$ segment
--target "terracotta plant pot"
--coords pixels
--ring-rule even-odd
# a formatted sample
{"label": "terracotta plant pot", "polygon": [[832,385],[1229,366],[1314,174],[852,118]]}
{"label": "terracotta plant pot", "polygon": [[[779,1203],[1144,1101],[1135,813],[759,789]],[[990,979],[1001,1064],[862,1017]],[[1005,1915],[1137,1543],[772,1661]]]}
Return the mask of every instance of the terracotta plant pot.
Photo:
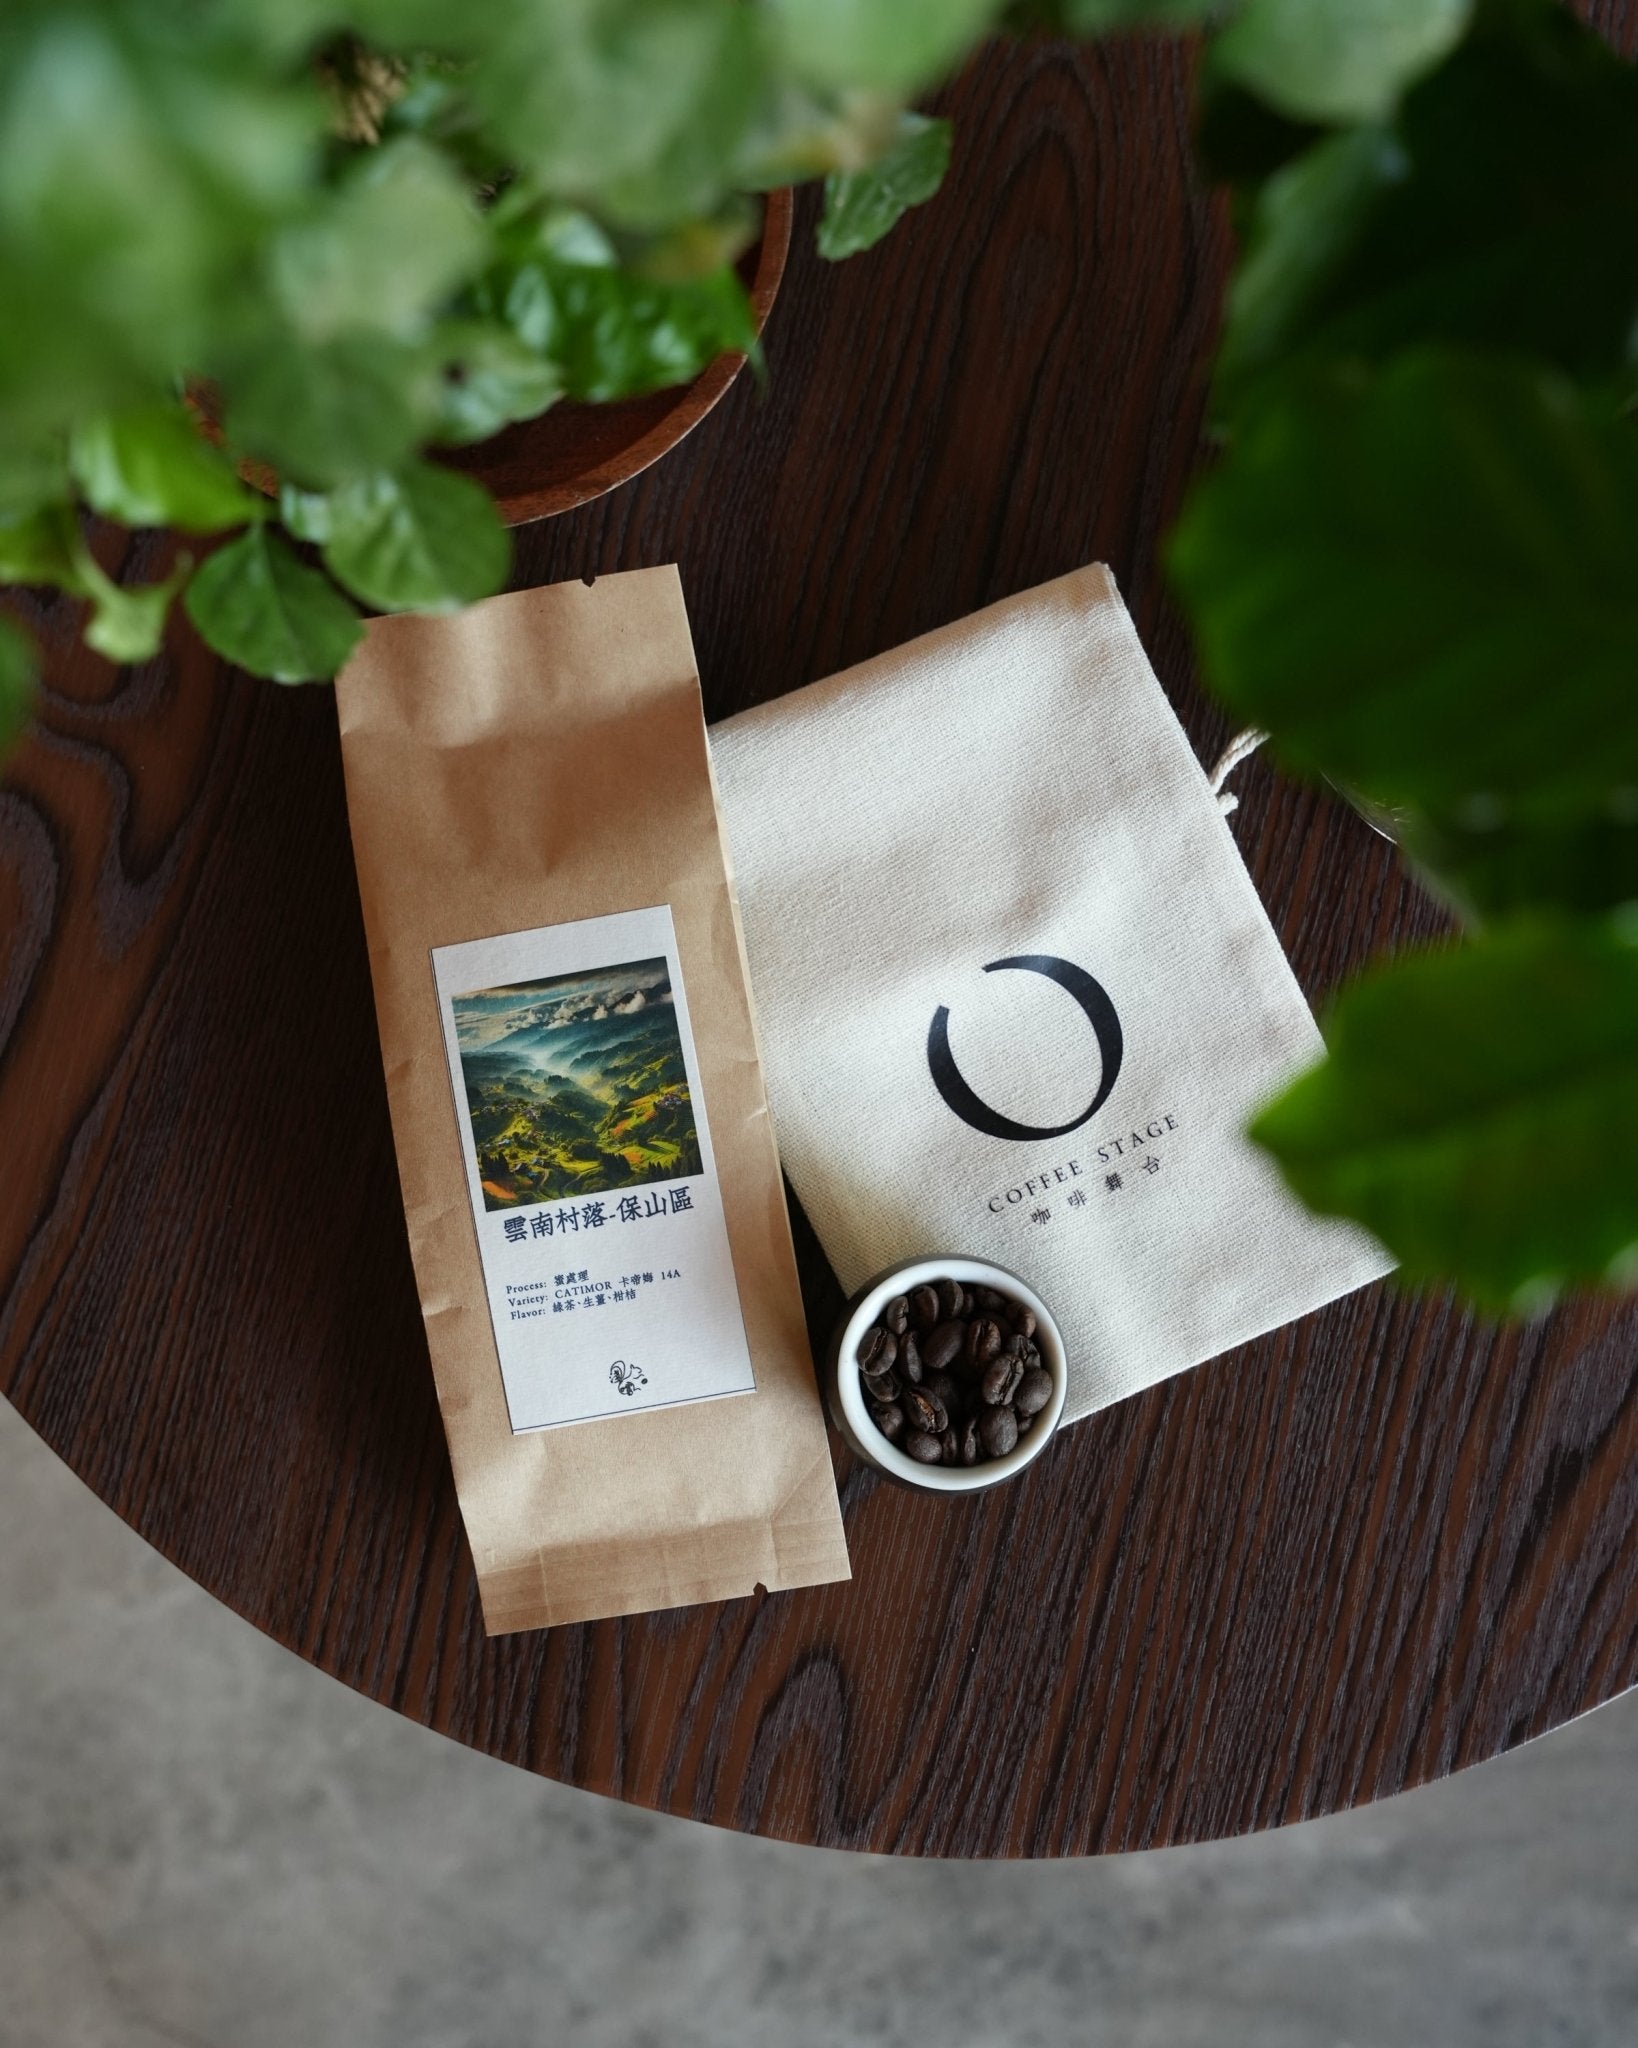
{"label": "terracotta plant pot", "polygon": [[[629,480],[679,443],[721,399],[746,361],[740,354],[722,355],[690,383],[632,399],[596,405],[562,401],[534,419],[516,423],[486,441],[441,455],[439,459],[482,482],[497,502],[508,526],[516,526],[575,508]],[[766,195],[762,236],[741,258],[739,270],[748,290],[759,335],[762,331],[783,274],[791,237],[793,193],[786,187]]]}

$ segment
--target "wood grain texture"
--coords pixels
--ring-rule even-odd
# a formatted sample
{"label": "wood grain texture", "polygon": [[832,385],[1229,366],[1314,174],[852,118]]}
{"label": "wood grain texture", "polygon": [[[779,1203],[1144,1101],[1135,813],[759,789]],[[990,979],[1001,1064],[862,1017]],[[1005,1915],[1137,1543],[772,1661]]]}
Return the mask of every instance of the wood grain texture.
{"label": "wood grain texture", "polygon": [[[281,691],[223,670],[180,630],[160,661],[116,673],[77,648],[69,609],[35,607],[53,662],[43,719],[0,792],[1,1385],[44,1438],[136,1528],[215,1594],[321,1667],[430,1726],[531,1769],[670,1811],[815,1843],[942,1855],[1055,1855],[1199,1840],[1340,1808],[1489,1757],[1638,1683],[1638,1306],[1579,1305],[1520,1329],[1375,1288],[1074,1428],[1016,1486],[949,1503],[887,1487],[835,1451],[857,1577],[852,1585],[485,1642],[447,1469],[398,1200],[328,691]],[[1157,561],[1158,540],[1197,458],[1202,382],[1228,251],[1222,211],[1189,184],[1186,58],[1163,40],[1075,53],[1044,43],[986,55],[950,94],[961,140],[948,189],[875,252],[832,270],[811,254],[811,200],[768,334],[769,389],[742,378],[679,451],[609,498],[517,536],[519,584],[678,560],[713,717],[785,690],[1098,556],[1112,563],[1166,687],[1203,756],[1222,743],[1225,719],[1199,695]],[[1440,920],[1379,840],[1344,807],[1249,765],[1235,828],[1302,983],[1316,1000],[1368,954],[1437,932]],[[797,1218],[815,1337],[840,1306],[833,1280]],[[125,569],[153,574],[164,546],[142,538]],[[1626,41],[1638,5],[1600,15]]]}

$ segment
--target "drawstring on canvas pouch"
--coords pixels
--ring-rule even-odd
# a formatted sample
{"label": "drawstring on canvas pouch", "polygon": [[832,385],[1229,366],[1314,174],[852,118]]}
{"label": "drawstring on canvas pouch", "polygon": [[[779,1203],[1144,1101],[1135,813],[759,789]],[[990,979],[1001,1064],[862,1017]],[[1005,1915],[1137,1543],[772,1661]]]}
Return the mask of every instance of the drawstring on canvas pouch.
{"label": "drawstring on canvas pouch", "polygon": [[1224,748],[1210,774],[1210,786],[1222,812],[1227,816],[1238,808],[1239,798],[1225,789],[1227,780],[1244,760],[1260,748],[1268,737],[1267,731],[1249,726],[1235,734]]}

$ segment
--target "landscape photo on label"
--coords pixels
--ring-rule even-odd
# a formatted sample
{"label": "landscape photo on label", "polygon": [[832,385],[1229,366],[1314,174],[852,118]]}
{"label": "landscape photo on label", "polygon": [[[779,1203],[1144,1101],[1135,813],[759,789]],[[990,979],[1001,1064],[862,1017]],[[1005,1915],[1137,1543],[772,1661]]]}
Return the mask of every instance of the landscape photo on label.
{"label": "landscape photo on label", "polygon": [[701,1173],[702,1162],[667,961],[661,958],[454,995],[451,1004],[485,1208],[508,1209],[579,1195],[591,1196]]}

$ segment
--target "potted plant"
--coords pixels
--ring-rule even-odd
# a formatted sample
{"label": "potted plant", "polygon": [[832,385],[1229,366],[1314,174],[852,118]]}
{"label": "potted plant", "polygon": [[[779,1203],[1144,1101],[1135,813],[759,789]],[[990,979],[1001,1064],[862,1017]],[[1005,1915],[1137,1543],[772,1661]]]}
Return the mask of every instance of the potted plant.
{"label": "potted plant", "polygon": [[[1638,71],[1553,0],[906,0],[252,0],[199,9],[164,0],[13,0],[0,25],[0,582],[53,584],[89,601],[88,640],[119,661],[152,653],[175,593],[211,645],[253,671],[288,680],[332,674],[360,633],[358,607],[447,609],[495,589],[508,559],[495,502],[447,456],[565,401],[627,401],[757,350],[754,306],[734,265],[756,241],[764,192],[823,174],[822,253],[866,249],[941,181],[951,135],[908,103],[993,27],[1075,33],[1202,24],[1197,123],[1203,170],[1226,186],[1240,244],[1211,391],[1216,460],[1185,503],[1169,555],[1209,686],[1297,772],[1332,780],[1393,819],[1408,855],[1466,924],[1463,943],[1379,967],[1334,1012],[1331,1054],[1254,1127],[1306,1202],[1369,1225],[1417,1278],[1452,1278],[1482,1302],[1528,1309],[1567,1284],[1638,1285]],[[229,539],[155,587],[116,588],[86,546],[79,512]],[[33,663],[25,636],[0,619],[0,741],[27,716]],[[186,378],[213,384],[214,446],[185,405]],[[277,472],[277,503],[240,475],[247,459]]]}
{"label": "potted plant", "polygon": [[[359,608],[439,610],[499,588],[509,560],[503,522],[562,508],[632,473],[686,431],[757,346],[789,236],[791,179],[828,178],[820,247],[833,258],[867,247],[938,183],[949,148],[945,126],[906,111],[905,96],[947,66],[991,9],[917,0],[890,33],[873,11],[792,0],[474,0],[233,0],[208,8],[23,0],[0,20],[0,261],[9,311],[0,331],[0,582],[52,585],[88,602],[87,641],[115,661],[154,652],[174,597],[213,648],[252,672],[289,682],[333,675],[361,632]],[[82,509],[131,526],[166,526],[222,542],[147,589],[121,590],[101,571],[80,530]],[[15,727],[28,700],[32,656],[23,636],[0,620],[0,722]]]}

